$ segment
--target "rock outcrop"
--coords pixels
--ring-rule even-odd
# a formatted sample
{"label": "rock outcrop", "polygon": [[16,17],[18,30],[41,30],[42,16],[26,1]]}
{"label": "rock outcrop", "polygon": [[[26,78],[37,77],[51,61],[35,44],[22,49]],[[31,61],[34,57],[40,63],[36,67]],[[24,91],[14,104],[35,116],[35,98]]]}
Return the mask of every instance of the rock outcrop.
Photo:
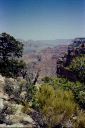
{"label": "rock outcrop", "polygon": [[[16,80],[12,78],[8,78],[2,77],[0,74],[0,127],[21,127],[36,128],[36,124],[34,120],[33,120],[31,116],[25,113],[24,114],[22,110],[23,108],[24,107],[22,103],[23,102],[17,102],[19,101],[17,100],[22,101],[22,98],[24,98],[24,95],[26,95],[26,91],[25,93],[25,94],[24,94],[22,89],[20,89],[24,87],[21,87],[25,84],[22,83],[26,81],[24,79],[20,80]],[[21,84],[20,86],[20,81],[21,81]]]}
{"label": "rock outcrop", "polygon": [[74,58],[80,56],[81,54],[84,55],[85,53],[85,38],[78,38],[74,39],[74,40],[72,44],[68,46],[67,54],[64,54],[64,56],[58,59],[57,64],[57,75],[63,77],[67,78],[72,81],[77,81],[78,79],[77,75],[73,72],[69,70],[68,66],[69,66],[73,59]]}

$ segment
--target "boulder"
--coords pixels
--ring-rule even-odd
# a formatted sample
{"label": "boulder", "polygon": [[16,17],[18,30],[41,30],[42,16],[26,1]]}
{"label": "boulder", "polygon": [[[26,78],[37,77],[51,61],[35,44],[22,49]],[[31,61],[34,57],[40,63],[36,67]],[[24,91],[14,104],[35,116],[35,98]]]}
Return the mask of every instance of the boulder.
{"label": "boulder", "polygon": [[20,95],[20,99],[24,101],[25,101],[27,93],[26,91],[22,91]]}
{"label": "boulder", "polygon": [[0,113],[1,113],[4,107],[4,101],[1,97],[0,99]]}
{"label": "boulder", "polygon": [[4,92],[8,94],[9,96],[13,95],[14,97],[18,97],[19,93],[19,88],[18,84],[16,80],[12,78],[6,78],[5,81]]}
{"label": "boulder", "polygon": [[19,123],[15,123],[15,124],[5,126],[9,128],[9,127],[12,128],[18,127],[16,128],[23,127],[24,128],[23,124]]}
{"label": "boulder", "polygon": [[34,121],[29,115],[25,114],[21,113],[23,114],[19,114],[11,115],[6,116],[6,120],[8,120],[8,121],[13,123],[11,124],[22,123],[27,125],[28,124],[35,125],[35,122]]}
{"label": "boulder", "polygon": [[1,84],[5,84],[5,79],[1,74],[0,76],[0,82]]}
{"label": "boulder", "polygon": [[12,104],[11,106],[14,111],[15,114],[18,115],[22,113],[22,111],[23,105],[19,104]]}
{"label": "boulder", "polygon": [[0,75],[0,92],[3,92],[5,83],[5,78],[4,77]]}
{"label": "boulder", "polygon": [[4,123],[2,124],[0,124],[0,128],[5,128],[6,126],[6,124]]}
{"label": "boulder", "polygon": [[0,92],[0,98],[4,99],[5,101],[9,100],[9,96],[5,93],[4,92]]}
{"label": "boulder", "polygon": [[23,120],[23,121],[27,121],[29,123],[34,125],[35,123],[33,119],[28,115],[24,115]]}
{"label": "boulder", "polygon": [[13,125],[14,124],[21,122],[23,120],[23,116],[22,115],[18,115],[14,114],[16,115],[7,115],[9,116],[5,118],[8,120],[8,118],[10,123],[11,121]]}

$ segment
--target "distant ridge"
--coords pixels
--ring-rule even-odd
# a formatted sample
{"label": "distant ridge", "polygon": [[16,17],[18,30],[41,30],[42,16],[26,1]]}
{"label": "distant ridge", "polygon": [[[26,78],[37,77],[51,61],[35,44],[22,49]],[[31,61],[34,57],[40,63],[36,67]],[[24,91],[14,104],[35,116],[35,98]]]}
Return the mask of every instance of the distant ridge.
{"label": "distant ridge", "polygon": [[73,40],[71,39],[63,39],[49,40],[35,40],[37,41],[31,40],[25,41],[22,39],[17,39],[20,41],[24,44],[24,53],[37,52],[38,52],[46,48],[50,47],[51,48],[55,47],[59,45],[67,45],[71,44]]}

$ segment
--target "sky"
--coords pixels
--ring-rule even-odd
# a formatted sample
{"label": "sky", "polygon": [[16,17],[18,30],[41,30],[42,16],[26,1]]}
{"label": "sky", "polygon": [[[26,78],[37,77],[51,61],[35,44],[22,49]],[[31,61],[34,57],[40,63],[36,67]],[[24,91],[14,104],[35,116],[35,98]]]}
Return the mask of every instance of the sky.
{"label": "sky", "polygon": [[15,37],[19,39],[30,40],[28,39],[37,40],[45,40],[64,39],[72,39],[76,37],[85,37],[85,0],[0,0],[0,33],[5,32],[6,32]]}

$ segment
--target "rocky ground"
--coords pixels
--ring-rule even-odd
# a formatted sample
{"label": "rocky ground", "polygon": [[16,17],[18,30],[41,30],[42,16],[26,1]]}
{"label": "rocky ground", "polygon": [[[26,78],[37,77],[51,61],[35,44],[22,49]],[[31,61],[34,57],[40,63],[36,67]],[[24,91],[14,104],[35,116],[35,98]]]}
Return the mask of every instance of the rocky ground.
{"label": "rocky ground", "polygon": [[[22,102],[17,102],[19,101],[23,98],[24,100],[25,96],[25,91],[21,91],[19,95],[18,94],[20,88],[21,87],[17,86],[17,81],[11,78],[8,78],[8,79],[4,77],[3,78],[0,74],[0,127],[21,127],[36,128],[36,127],[38,128],[37,124],[36,123],[33,119],[31,115],[29,114],[23,113],[22,109],[23,109],[24,106],[20,103]],[[29,108],[29,111],[33,113],[33,110]],[[24,81],[23,79],[23,81],[22,84]]]}

